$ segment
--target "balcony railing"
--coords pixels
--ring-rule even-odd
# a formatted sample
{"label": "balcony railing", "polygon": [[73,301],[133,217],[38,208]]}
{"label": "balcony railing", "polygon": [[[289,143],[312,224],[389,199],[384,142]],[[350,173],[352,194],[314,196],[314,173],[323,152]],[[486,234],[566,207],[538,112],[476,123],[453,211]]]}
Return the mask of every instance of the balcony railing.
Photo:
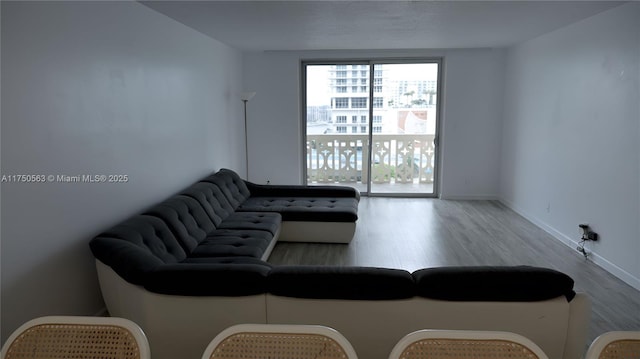
{"label": "balcony railing", "polygon": [[[405,134],[373,134],[372,153],[371,179],[374,184],[395,183],[433,183],[435,151],[434,146],[434,135]],[[369,157],[369,136],[365,134],[324,134],[320,135],[307,135],[307,150],[306,154],[307,172],[307,180],[308,184],[355,183],[365,183],[369,181],[367,161]]]}

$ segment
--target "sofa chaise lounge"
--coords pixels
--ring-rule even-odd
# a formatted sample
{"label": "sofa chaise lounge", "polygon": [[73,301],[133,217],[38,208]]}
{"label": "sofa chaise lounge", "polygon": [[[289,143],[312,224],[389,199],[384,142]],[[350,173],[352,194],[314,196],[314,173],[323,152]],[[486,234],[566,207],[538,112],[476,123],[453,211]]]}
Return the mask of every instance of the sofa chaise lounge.
{"label": "sofa chaise lounge", "polygon": [[355,227],[359,197],[356,191],[345,187],[266,186],[245,182],[232,171],[223,169],[164,201],[98,235],[89,242],[96,261],[100,286],[109,314],[134,320],[143,328],[149,339],[153,357],[158,359],[199,358],[209,341],[226,327],[240,323],[320,324],[338,329],[352,344],[361,359],[386,359],[396,341],[411,331],[428,328],[504,330],[519,333],[536,342],[551,358],[578,359],[584,354],[590,310],[589,300],[584,294],[574,292],[572,278],[551,269],[528,267],[450,267],[422,269],[414,272],[390,268],[311,266],[272,266],[266,261],[277,240],[316,241],[346,243],[352,238]]}

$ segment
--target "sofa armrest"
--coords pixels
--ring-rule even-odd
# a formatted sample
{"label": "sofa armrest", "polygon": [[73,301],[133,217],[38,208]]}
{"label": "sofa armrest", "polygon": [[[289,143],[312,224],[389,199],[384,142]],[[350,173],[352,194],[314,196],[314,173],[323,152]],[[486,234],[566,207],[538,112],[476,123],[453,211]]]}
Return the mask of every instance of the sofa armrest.
{"label": "sofa armrest", "polygon": [[588,337],[591,317],[591,301],[587,294],[579,291],[569,304],[570,308],[570,313],[564,353],[563,358],[574,358],[578,359],[583,357],[585,345],[588,341]]}
{"label": "sofa armrest", "polygon": [[246,296],[266,293],[266,278],[271,268],[268,264],[230,263],[177,263],[164,265],[147,274],[144,284],[144,288],[155,293],[188,296]]}
{"label": "sofa armrest", "polygon": [[353,188],[346,186],[315,186],[293,185],[262,185],[249,182],[245,182],[252,196],[257,197],[334,197],[353,198],[360,199],[360,192]]}
{"label": "sofa armrest", "polygon": [[574,281],[568,275],[551,269],[527,266],[463,266],[459,267],[446,267],[428,268],[415,271],[413,275],[417,285],[417,294],[422,297],[452,301],[487,301],[512,302],[541,301],[563,296],[570,302],[576,294],[573,289]]}
{"label": "sofa armrest", "polygon": [[128,282],[133,284],[140,285],[144,283],[146,273],[152,271],[159,266],[164,265],[163,261],[144,248],[130,242],[115,238],[101,237],[97,237],[90,241],[90,247],[94,257],[106,265],[110,267],[121,277]]}

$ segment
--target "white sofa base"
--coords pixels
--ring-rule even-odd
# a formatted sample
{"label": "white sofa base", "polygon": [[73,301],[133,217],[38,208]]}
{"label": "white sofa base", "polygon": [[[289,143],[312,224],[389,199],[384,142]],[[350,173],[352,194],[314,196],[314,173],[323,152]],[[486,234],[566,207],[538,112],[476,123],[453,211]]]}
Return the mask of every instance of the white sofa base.
{"label": "white sofa base", "polygon": [[540,346],[551,359],[581,359],[584,353],[590,314],[590,303],[585,294],[579,293],[570,303],[563,297],[537,302],[466,302],[444,301],[418,297],[400,300],[382,300],[378,301],[352,300],[305,299],[275,296],[267,293],[267,322],[281,324],[312,324],[329,326],[339,331],[350,341],[360,358],[373,359],[386,359],[396,343],[409,332],[423,329],[496,330],[518,333],[530,339]]}
{"label": "white sofa base", "polygon": [[271,241],[263,254],[260,260],[267,261],[279,239],[282,233],[282,227],[278,228]]}
{"label": "white sofa base", "polygon": [[279,241],[290,242],[332,243],[342,243],[346,244],[350,243],[354,236],[356,228],[356,222],[323,222],[301,221],[283,221]]}
{"label": "white sofa base", "polygon": [[511,331],[525,336],[540,346],[551,359],[581,359],[585,350],[590,317],[590,301],[585,294],[579,292],[570,303],[563,297],[537,302],[460,302],[435,300],[418,297],[400,300],[350,300],[304,299],[262,294],[250,296],[227,297],[213,296],[205,297],[166,295],[150,292],[139,286],[128,283],[109,267],[97,260],[96,264],[102,293],[110,315],[131,319],[141,326],[149,339],[152,357],[156,359],[199,359],[210,341],[220,332],[231,325],[243,323],[309,324],[326,325],[338,330],[351,342],[361,359],[386,359],[397,341],[409,332],[421,329],[467,329]]}

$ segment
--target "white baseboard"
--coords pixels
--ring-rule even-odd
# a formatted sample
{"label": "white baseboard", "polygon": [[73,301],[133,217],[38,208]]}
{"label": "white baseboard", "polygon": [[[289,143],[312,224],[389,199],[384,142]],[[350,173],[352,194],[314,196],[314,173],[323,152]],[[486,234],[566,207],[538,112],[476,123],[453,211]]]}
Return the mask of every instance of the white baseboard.
{"label": "white baseboard", "polygon": [[600,256],[597,253],[591,252],[589,257],[594,263],[603,268],[636,289],[640,291],[640,278],[637,278],[631,274],[615,265],[615,264]]}
{"label": "white baseboard", "polygon": [[495,195],[444,195],[440,194],[440,199],[445,200],[499,200],[499,197]]}
{"label": "white baseboard", "polygon": [[[507,201],[502,198],[497,199],[504,205],[547,232],[554,238],[571,248],[574,251],[578,245],[578,242],[545,223],[545,222],[530,214],[515,205],[509,201]],[[639,291],[640,289],[640,278],[636,277],[594,252],[590,251],[589,254],[589,258],[592,262],[615,276]]]}

